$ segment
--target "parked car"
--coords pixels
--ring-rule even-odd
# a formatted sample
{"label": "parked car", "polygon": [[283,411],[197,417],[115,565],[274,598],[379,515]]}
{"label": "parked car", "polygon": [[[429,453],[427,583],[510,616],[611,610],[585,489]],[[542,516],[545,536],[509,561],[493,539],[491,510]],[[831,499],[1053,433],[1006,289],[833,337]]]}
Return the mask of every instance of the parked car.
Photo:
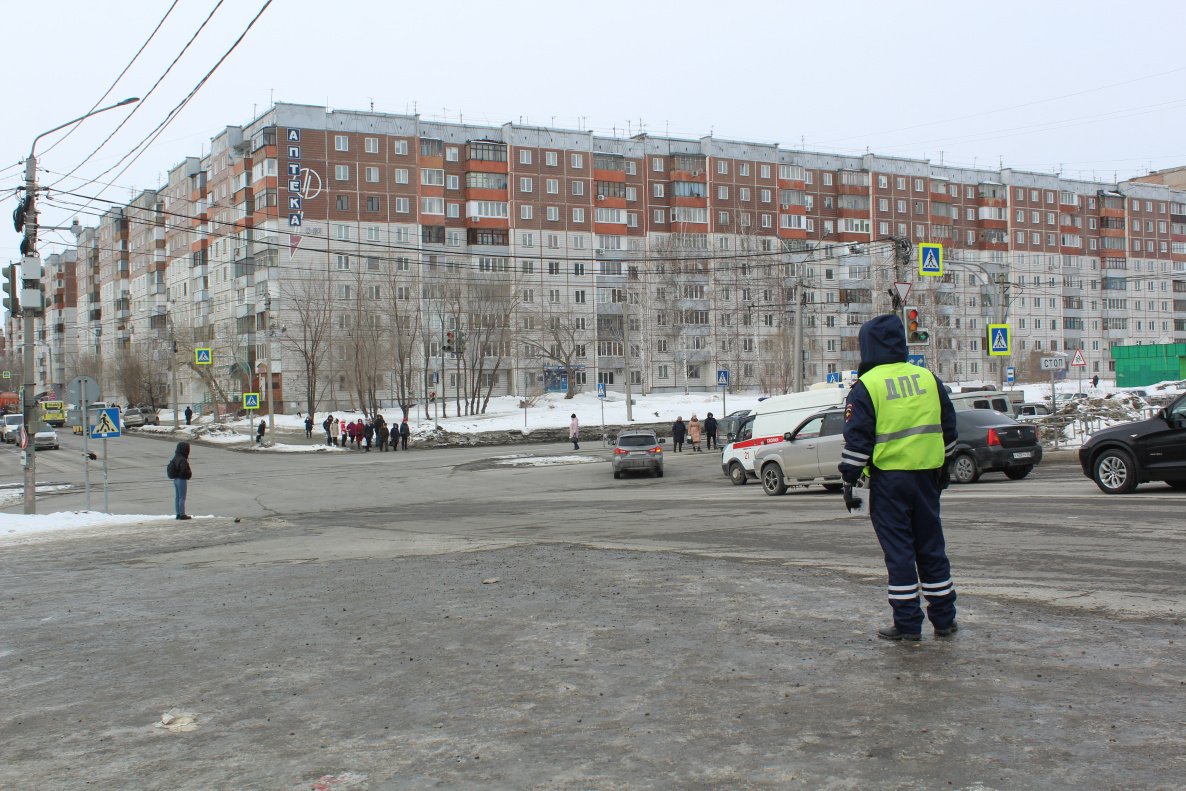
{"label": "parked car", "polygon": [[978,409],[993,410],[1007,414],[1012,414],[1017,405],[1021,400],[1021,394],[1014,392],[1000,392],[994,391],[975,390],[952,394],[949,397],[956,410]]}
{"label": "parked car", "polygon": [[745,485],[750,478],[758,477],[754,465],[754,457],[757,450],[765,445],[780,442],[786,433],[797,429],[806,418],[828,408],[842,405],[848,393],[847,389],[833,387],[825,389],[776,396],[762,400],[742,422],[735,435],[722,449],[721,463],[723,473],[735,485]]}
{"label": "parked car", "polygon": [[3,441],[6,443],[14,443],[18,441],[21,426],[23,423],[23,415],[19,413],[3,415]]}
{"label": "parked car", "polygon": [[657,477],[663,477],[663,458],[661,445],[663,441],[652,432],[632,431],[618,434],[611,461],[614,479],[620,479],[623,472],[647,472]]}
{"label": "parked car", "polygon": [[1186,489],[1186,396],[1181,396],[1172,404],[1159,410],[1155,417],[1109,427],[1090,435],[1079,450],[1079,460],[1085,476],[1093,480],[1105,494],[1131,493],[1141,483],[1160,480],[1179,490]]}
{"label": "parked car", "polygon": [[762,446],[755,453],[754,466],[766,494],[776,496],[784,494],[788,487],[820,484],[829,491],[842,491],[843,483],[838,467],[843,449],[844,411],[836,408],[810,416],[793,430],[785,433],[780,441]]}
{"label": "parked car", "polygon": [[1051,415],[1050,407],[1047,403],[1031,402],[1023,402],[1015,404],[1013,409],[1014,417],[1036,417]]}
{"label": "parked car", "polygon": [[33,450],[41,450],[58,449],[58,433],[51,428],[44,428],[33,435]]}
{"label": "parked car", "polygon": [[[145,413],[135,407],[123,410],[122,419],[124,428],[139,428],[149,422],[147,417],[153,413]],[[154,417],[158,415],[151,415]]]}
{"label": "parked car", "polygon": [[996,411],[982,410],[957,411],[957,443],[951,457],[949,470],[953,482],[964,484],[974,483],[986,472],[1003,472],[1009,479],[1018,480],[1026,477],[1041,460],[1043,451],[1038,438],[1036,427],[1024,424]]}

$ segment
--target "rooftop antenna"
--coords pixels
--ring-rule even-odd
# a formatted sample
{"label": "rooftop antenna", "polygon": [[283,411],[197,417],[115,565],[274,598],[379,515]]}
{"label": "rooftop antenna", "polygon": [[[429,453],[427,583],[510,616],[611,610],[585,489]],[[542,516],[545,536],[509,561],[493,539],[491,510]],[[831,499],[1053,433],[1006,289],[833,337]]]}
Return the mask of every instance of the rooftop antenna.
{"label": "rooftop antenna", "polygon": [[999,160],[999,169],[1003,169],[1003,154],[1001,154]]}
{"label": "rooftop antenna", "polygon": [[669,120],[665,120],[665,136],[669,136]]}
{"label": "rooftop antenna", "polygon": [[632,134],[632,122],[628,119],[627,118],[628,132],[628,137],[633,135]]}
{"label": "rooftop antenna", "polygon": [[413,114],[417,114],[418,116],[418,104],[414,99],[412,103],[413,107]]}
{"label": "rooftop antenna", "polygon": [[554,116],[551,116],[551,126],[553,127],[555,126],[555,122],[556,116],[552,115]]}

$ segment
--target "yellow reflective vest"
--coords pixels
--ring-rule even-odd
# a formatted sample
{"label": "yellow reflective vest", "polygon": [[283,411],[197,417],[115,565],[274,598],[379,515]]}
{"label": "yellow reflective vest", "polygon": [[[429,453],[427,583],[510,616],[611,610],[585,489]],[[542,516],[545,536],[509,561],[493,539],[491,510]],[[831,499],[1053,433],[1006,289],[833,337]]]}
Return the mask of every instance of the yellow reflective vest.
{"label": "yellow reflective vest", "polygon": [[875,444],[871,460],[872,467],[888,470],[913,470],[936,469],[944,465],[945,455],[938,384],[933,374],[925,368],[903,362],[877,366],[860,377],[871,398],[876,414]]}

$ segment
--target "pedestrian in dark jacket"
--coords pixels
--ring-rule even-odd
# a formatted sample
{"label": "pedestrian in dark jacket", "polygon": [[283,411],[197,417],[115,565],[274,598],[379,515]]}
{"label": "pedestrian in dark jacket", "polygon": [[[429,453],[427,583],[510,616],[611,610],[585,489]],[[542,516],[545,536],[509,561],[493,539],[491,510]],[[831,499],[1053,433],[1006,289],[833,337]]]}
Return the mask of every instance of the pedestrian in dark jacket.
{"label": "pedestrian in dark jacket", "polygon": [[363,430],[365,442],[365,448],[366,452],[370,452],[375,430],[373,421],[368,421],[365,425]]}
{"label": "pedestrian in dark jacket", "polygon": [[682,419],[682,416],[678,416],[676,421],[672,427],[672,439],[675,452],[682,452],[682,447],[686,433],[686,426]]}
{"label": "pedestrian in dark jacket", "polygon": [[193,411],[191,407],[187,406],[184,412],[185,417],[187,426],[191,425]]}
{"label": "pedestrian in dark jacket", "polygon": [[305,419],[305,423],[306,437],[311,438],[313,428],[314,424],[314,419],[311,413]]}
{"label": "pedestrian in dark jacket", "polygon": [[710,411],[703,423],[703,431],[706,445],[710,450],[715,446],[719,449],[719,442],[717,442],[718,428],[718,422]]}
{"label": "pedestrian in dark jacket", "polygon": [[169,463],[166,470],[167,477],[174,481],[176,520],[187,520],[193,518],[185,513],[185,503],[187,492],[188,480],[192,478],[192,472],[188,459],[190,452],[190,446],[188,442],[181,442],[176,445],[175,455]]}
{"label": "pedestrian in dark jacket", "polygon": [[375,419],[377,424],[376,433],[380,452],[386,452],[388,443],[389,433],[389,429],[385,421],[380,417]]}
{"label": "pedestrian in dark jacket", "polygon": [[332,431],[332,426],[334,418],[332,414],[330,414],[323,423],[322,426],[326,434],[326,442],[327,446],[335,444],[333,440]]}
{"label": "pedestrian in dark jacket", "polygon": [[399,431],[403,450],[407,450],[408,437],[410,436],[410,428],[406,416],[401,423]]}
{"label": "pedestrian in dark jacket", "polygon": [[262,445],[262,441],[267,428],[267,423],[262,418],[257,429],[257,434],[256,443]]}

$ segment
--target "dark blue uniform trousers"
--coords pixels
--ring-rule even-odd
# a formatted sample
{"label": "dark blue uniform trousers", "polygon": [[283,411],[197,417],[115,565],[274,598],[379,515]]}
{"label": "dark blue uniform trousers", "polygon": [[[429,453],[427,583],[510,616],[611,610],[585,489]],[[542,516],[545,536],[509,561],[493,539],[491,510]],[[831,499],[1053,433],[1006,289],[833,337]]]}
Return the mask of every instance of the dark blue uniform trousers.
{"label": "dark blue uniform trousers", "polygon": [[888,597],[893,610],[895,626],[904,633],[920,633],[924,617],[919,602],[920,588],[928,603],[927,615],[936,630],[951,627],[956,617],[956,594],[952,583],[940,518],[940,494],[933,470],[877,470],[870,475],[870,512],[872,522],[883,551],[888,572]]}

